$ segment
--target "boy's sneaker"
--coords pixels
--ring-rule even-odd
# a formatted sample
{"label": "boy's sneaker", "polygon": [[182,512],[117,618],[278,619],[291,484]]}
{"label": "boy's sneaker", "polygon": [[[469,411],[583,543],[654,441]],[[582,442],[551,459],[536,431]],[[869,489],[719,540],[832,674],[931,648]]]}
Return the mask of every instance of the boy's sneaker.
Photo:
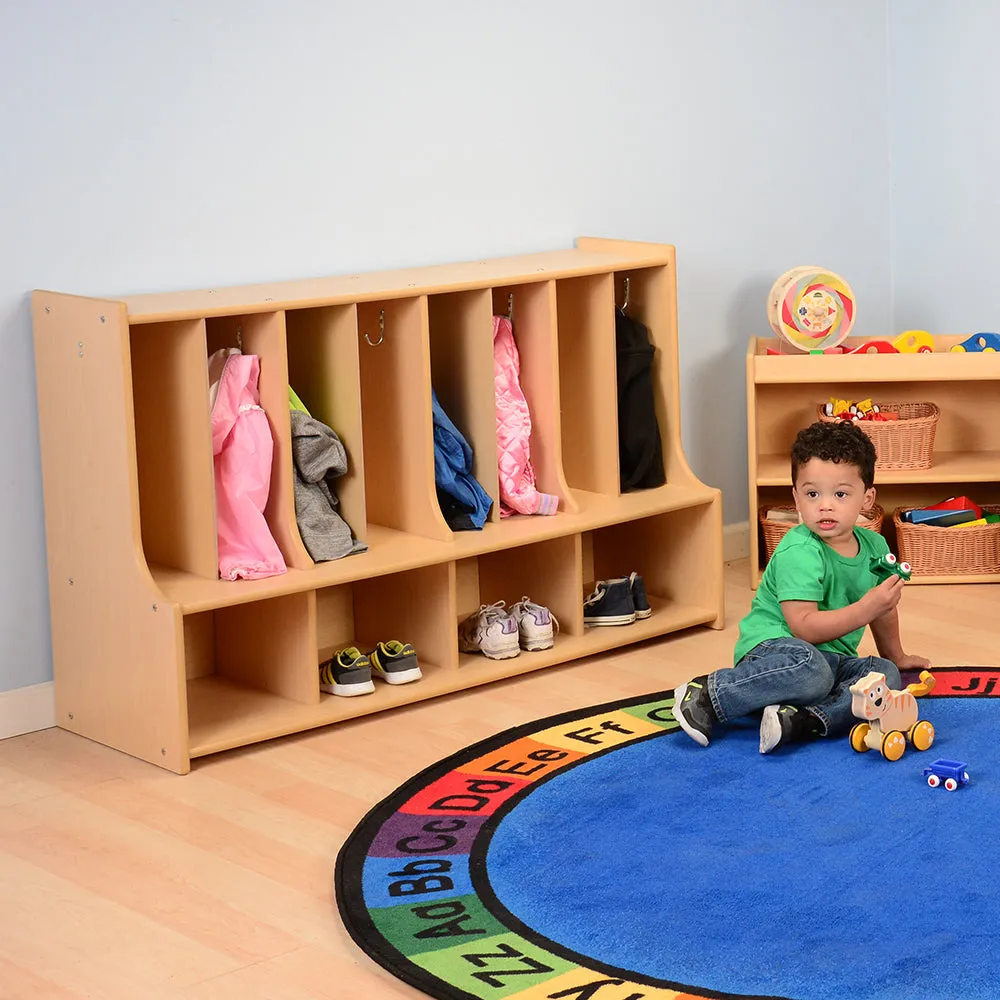
{"label": "boy's sneaker", "polygon": [[717,719],[707,688],[707,675],[703,675],[677,687],[674,692],[674,705],[673,710],[674,718],[688,735],[703,747],[707,747],[711,739],[713,724]]}
{"label": "boy's sneaker", "polygon": [[594,591],[584,600],[584,626],[603,626],[626,625],[634,623],[636,619],[636,611],[628,578],[620,578],[615,580],[598,581]]}
{"label": "boy's sneaker", "polygon": [[344,697],[349,697],[367,694],[374,691],[369,657],[359,651],[357,647],[348,647],[337,652],[334,657],[320,664],[320,687],[322,691]]}
{"label": "boy's sneaker", "polygon": [[496,659],[512,658],[520,654],[518,621],[505,609],[504,600],[491,605],[481,605],[479,610],[464,620],[459,625],[459,647],[462,652],[481,652],[489,658]]}
{"label": "boy's sneaker", "polygon": [[553,648],[554,638],[559,629],[558,621],[548,608],[533,602],[526,596],[522,596],[520,601],[510,607],[510,613],[518,623],[518,627],[520,647],[527,651],[537,651]]}
{"label": "boy's sneaker", "polygon": [[381,642],[368,654],[371,665],[372,674],[389,684],[398,685],[420,680],[422,676],[414,647],[408,643],[403,643],[398,640],[390,640],[386,642]]}
{"label": "boy's sneaker", "polygon": [[631,593],[635,610],[635,616],[636,620],[647,619],[652,615],[652,610],[648,602],[643,579],[637,572],[632,572],[628,578]]}
{"label": "boy's sneaker", "polygon": [[764,708],[760,726],[760,734],[759,749],[761,754],[767,754],[782,746],[814,737],[819,734],[820,727],[819,720],[809,711],[792,706],[774,704]]}

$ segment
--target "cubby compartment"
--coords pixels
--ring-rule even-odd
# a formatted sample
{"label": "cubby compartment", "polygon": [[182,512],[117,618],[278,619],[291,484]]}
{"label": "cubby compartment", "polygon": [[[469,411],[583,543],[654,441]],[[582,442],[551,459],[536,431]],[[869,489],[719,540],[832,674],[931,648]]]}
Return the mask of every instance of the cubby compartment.
{"label": "cubby compartment", "polygon": [[310,591],[188,614],[183,620],[185,668],[191,757],[274,735],[281,727],[281,720],[299,707],[319,705],[319,687],[317,665],[315,595]]}
{"label": "cubby compartment", "polygon": [[430,390],[430,363],[427,296],[357,303],[359,369],[364,453],[364,479],[368,523],[447,542],[452,536],[438,505],[434,484],[432,410]]}
{"label": "cubby compartment", "polygon": [[212,317],[206,320],[207,350],[209,356],[223,348],[237,347],[245,354],[259,357],[258,389],[261,406],[267,415],[272,433],[273,448],[269,494],[264,513],[267,523],[288,567],[305,569],[314,565],[301,540],[295,518],[289,410],[286,334],[284,311]]}
{"label": "cubby compartment", "polygon": [[[526,596],[536,603],[548,608],[560,623],[553,651],[523,652],[517,658],[522,669],[530,669],[531,662],[541,657],[550,660],[558,658],[561,644],[571,637],[583,635],[582,606],[579,600],[580,536],[576,534],[492,552],[460,560],[455,564],[457,624],[478,610],[481,605],[491,605],[502,600],[508,608]],[[486,658],[480,654],[461,653],[458,661],[465,668],[478,668]]]}
{"label": "cubby compartment", "polygon": [[134,325],[129,332],[131,379],[142,546],[147,563],[211,579],[218,578],[218,555],[215,516],[214,470],[210,418],[205,319]]}
{"label": "cubby compartment", "polygon": [[510,318],[520,361],[519,384],[528,406],[532,424],[530,455],[536,486],[540,491],[559,497],[559,511],[577,513],[578,507],[566,482],[562,462],[560,381],[558,372],[557,307],[555,280],[494,287],[492,291],[493,315]]}
{"label": "cubby compartment", "polygon": [[620,487],[615,335],[614,275],[606,273],[557,280],[558,354],[563,462],[567,482],[571,488],[617,496]]}
{"label": "cubby compartment", "polygon": [[613,275],[615,307],[624,311],[626,315],[646,327],[649,342],[654,349],[651,373],[656,419],[660,437],[664,471],[667,483],[682,481],[691,474],[679,444],[680,395],[677,353],[677,323],[675,298],[667,290],[674,287],[675,278],[671,266],[657,266],[615,271]]}
{"label": "cubby compartment", "polygon": [[582,574],[584,599],[594,591],[599,581],[626,578],[634,571],[641,576],[652,613],[649,618],[626,626],[590,626],[587,631],[619,633],[626,642],[631,632],[658,634],[716,618],[712,609],[718,606],[720,582],[715,572],[716,560],[720,559],[719,512],[713,504],[707,503],[595,529],[582,535]]}
{"label": "cubby compartment", "polygon": [[356,305],[348,304],[287,311],[286,318],[289,384],[311,415],[332,429],[339,437],[347,453],[347,472],[329,484],[338,501],[337,512],[351,528],[355,537],[365,541],[367,534],[367,517],[365,495],[365,468],[360,385],[358,371],[358,326]]}
{"label": "cubby compartment", "polygon": [[442,410],[463,435],[472,450],[472,475],[493,501],[488,520],[499,522],[499,492],[497,466],[497,443],[491,294],[487,288],[428,296],[428,303],[431,368],[431,383]]}
{"label": "cubby compartment", "polygon": [[[457,641],[453,625],[454,593],[452,564],[446,563],[325,588],[316,591],[316,607],[317,665],[345,647],[355,646],[363,652],[370,652],[379,641],[399,640],[414,645],[424,679],[404,687],[431,683],[444,672],[454,668],[457,663]],[[394,693],[379,683],[375,695],[389,696]],[[322,699],[344,700],[323,693]],[[361,702],[361,698],[348,700]]]}

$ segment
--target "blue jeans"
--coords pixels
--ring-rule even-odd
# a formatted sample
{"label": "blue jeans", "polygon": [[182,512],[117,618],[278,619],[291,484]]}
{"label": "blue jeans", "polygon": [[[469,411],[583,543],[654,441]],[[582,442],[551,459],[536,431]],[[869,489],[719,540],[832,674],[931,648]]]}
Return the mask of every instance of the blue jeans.
{"label": "blue jeans", "polygon": [[738,717],[754,713],[771,704],[787,704],[807,709],[821,721],[825,737],[847,732],[857,720],[852,713],[849,686],[872,670],[883,673],[890,689],[899,689],[901,681],[898,669],[892,661],[879,657],[850,657],[819,649],[804,640],[793,638],[776,638],[762,642],[743,657],[733,668],[718,670],[708,675],[707,687],[716,715],[724,723]]}

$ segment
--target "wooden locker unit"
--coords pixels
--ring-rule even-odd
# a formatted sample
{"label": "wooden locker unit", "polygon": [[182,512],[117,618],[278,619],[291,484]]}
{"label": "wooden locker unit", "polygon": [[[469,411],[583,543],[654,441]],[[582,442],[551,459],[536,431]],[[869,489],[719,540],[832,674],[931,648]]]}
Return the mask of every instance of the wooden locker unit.
{"label": "wooden locker unit", "polygon": [[[571,250],[400,271],[100,300],[40,290],[32,296],[49,570],[57,722],[61,727],[182,774],[196,757],[453,692],[700,624],[723,627],[722,497],[693,476],[681,450],[674,247],[586,238]],[[236,582],[218,579],[207,359],[213,349],[238,345],[261,356],[260,392],[275,441],[267,520],[289,566],[282,576]],[[348,451],[350,471],[336,482],[341,512],[368,551],[331,562],[312,563],[295,524],[288,384],[316,417],[336,429]],[[629,312],[648,326],[657,353],[652,375],[668,482],[657,489],[619,493],[613,313],[629,278]],[[511,302],[524,391],[533,415],[532,456],[538,487],[561,498],[557,515],[498,518],[491,316],[506,313]],[[553,648],[500,661],[458,652],[457,624],[480,605],[524,595],[551,607],[562,623]],[[434,481],[431,388],[474,448],[476,477],[495,502],[483,531],[452,532],[438,509]],[[319,692],[317,665],[338,647],[395,638],[415,643],[424,679],[348,699]],[[584,628],[581,604],[595,580],[634,571],[642,573],[654,615],[629,627]]]}

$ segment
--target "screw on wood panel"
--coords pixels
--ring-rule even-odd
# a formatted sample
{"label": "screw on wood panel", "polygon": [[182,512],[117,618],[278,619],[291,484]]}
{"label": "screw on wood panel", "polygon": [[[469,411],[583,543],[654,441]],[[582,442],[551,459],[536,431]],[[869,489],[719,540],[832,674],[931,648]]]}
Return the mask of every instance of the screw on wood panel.
{"label": "screw on wood panel", "polygon": [[100,316],[100,321],[102,324],[106,322],[106,317],[103,315]]}
{"label": "screw on wood panel", "polygon": [[166,756],[166,754],[167,752],[165,747],[161,747],[161,755]]}
{"label": "screw on wood panel", "polygon": [[264,301],[271,302],[269,301],[273,301],[273,297],[265,297]]}
{"label": "screw on wood panel", "polygon": [[83,342],[79,340],[78,345],[78,357],[83,357]]}
{"label": "screw on wood panel", "polygon": [[71,712],[69,712],[68,714],[68,718],[71,722],[74,718],[74,714]]}
{"label": "screw on wood panel", "polygon": [[45,313],[48,314],[52,311],[51,310],[50,307],[46,306],[45,309]]}
{"label": "screw on wood panel", "polygon": [[159,609],[156,603],[152,603],[152,611],[155,612]]}
{"label": "screw on wood panel", "polygon": [[69,585],[72,586],[74,585],[74,578],[70,577],[69,576],[68,581]]}

